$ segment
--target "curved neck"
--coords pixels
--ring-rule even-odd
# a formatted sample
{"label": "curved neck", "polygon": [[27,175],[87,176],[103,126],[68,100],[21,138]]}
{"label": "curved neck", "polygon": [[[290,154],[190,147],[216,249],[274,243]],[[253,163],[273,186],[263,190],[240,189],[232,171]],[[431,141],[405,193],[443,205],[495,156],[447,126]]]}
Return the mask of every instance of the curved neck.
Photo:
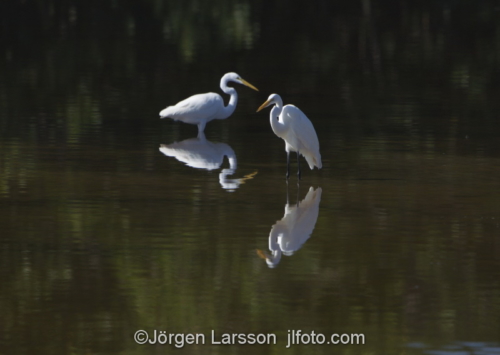
{"label": "curved neck", "polygon": [[279,120],[279,115],[281,114],[282,110],[282,102],[276,102],[270,113],[270,123],[273,130],[275,134],[281,137],[282,133],[285,131],[285,127],[282,121]]}
{"label": "curved neck", "polygon": [[230,80],[224,76],[221,80],[220,84],[220,88],[221,88],[223,92],[230,95],[230,99],[228,105],[224,107],[223,108],[221,116],[217,118],[224,119],[230,116],[234,111],[236,107],[238,99],[238,96],[236,90],[232,87],[230,87],[227,85]]}
{"label": "curved neck", "polygon": [[227,150],[226,155],[228,159],[230,167],[228,168],[235,171],[237,168],[237,159],[234,150],[233,150],[228,146],[229,149]]}
{"label": "curved neck", "polygon": [[269,249],[272,254],[266,258],[266,262],[269,267],[275,267],[279,263],[281,258],[282,252],[281,248],[279,244],[278,238],[282,236],[283,234],[281,230],[282,229],[279,224],[275,224],[272,229],[270,233],[269,240]]}

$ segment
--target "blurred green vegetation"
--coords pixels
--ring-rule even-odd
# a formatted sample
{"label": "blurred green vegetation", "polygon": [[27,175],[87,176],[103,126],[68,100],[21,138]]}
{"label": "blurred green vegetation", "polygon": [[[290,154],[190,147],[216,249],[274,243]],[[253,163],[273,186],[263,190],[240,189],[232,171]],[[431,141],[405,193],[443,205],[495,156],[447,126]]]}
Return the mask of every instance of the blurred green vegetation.
{"label": "blurred green vegetation", "polygon": [[349,2],[310,1],[305,7],[282,1],[220,1],[216,3],[197,1],[115,1],[11,1],[0,4],[0,123],[3,135],[19,137],[24,134],[25,119],[39,119],[43,115],[69,129],[60,139],[72,139],[87,127],[79,117],[67,113],[80,111],[85,103],[87,112],[97,112],[105,122],[117,116],[123,119],[156,114],[161,107],[200,90],[218,90],[218,80],[224,72],[235,70],[252,82],[261,83],[262,92],[276,91],[314,114],[328,114],[325,103],[336,105],[337,118],[345,121],[343,129],[356,135],[361,131],[384,134],[378,127],[383,124],[393,131],[404,132],[417,128],[417,134],[431,130],[438,136],[474,135],[495,129],[499,77],[500,25],[497,1],[473,1],[374,2],[367,0]]}

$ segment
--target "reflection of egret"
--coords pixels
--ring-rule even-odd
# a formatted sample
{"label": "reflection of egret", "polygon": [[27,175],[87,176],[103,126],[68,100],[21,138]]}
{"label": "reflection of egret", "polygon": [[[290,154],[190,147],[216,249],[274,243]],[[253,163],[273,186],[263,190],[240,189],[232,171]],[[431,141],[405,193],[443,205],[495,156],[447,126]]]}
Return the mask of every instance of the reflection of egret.
{"label": "reflection of egret", "polygon": [[235,173],[235,169],[223,169],[219,175],[219,182],[224,189],[233,190],[237,188],[242,184],[244,184],[246,180],[249,180],[253,178],[257,173],[258,172],[254,172],[246,175],[243,178],[229,179],[226,177]]}
{"label": "reflection of egret", "polygon": [[287,153],[287,172],[286,177],[289,178],[290,162],[289,152],[294,150],[297,154],[298,170],[298,179],[301,175],[300,166],[300,154],[304,156],[311,170],[316,166],[319,170],[322,166],[321,157],[319,150],[319,141],[315,130],[311,122],[301,110],[293,105],[287,105],[283,107],[283,103],[281,97],[276,94],[271,94],[266,102],[265,102],[258,108],[257,112],[270,105],[274,105],[270,113],[270,123],[274,133],[285,141],[285,149]]}
{"label": "reflection of egret", "polygon": [[214,119],[226,119],[233,113],[237,105],[238,97],[236,90],[232,87],[227,86],[228,82],[233,82],[245,85],[257,91],[259,90],[235,73],[227,73],[222,78],[220,82],[220,86],[223,92],[230,95],[230,99],[228,105],[224,107],[224,102],[221,96],[216,93],[207,93],[194,95],[184,100],[177,103],[176,105],[167,107],[160,112],[160,117],[163,118],[169,117],[186,123],[198,125],[198,129],[199,133],[203,132],[205,127],[206,123]]}
{"label": "reflection of egret", "polygon": [[191,167],[199,169],[213,170],[220,168],[224,160],[224,157],[227,156],[230,165],[229,169],[223,169],[219,176],[219,182],[223,188],[232,190],[237,188],[247,180],[253,178],[256,174],[256,172],[249,174],[242,178],[236,179],[228,179],[227,176],[234,174],[237,168],[237,160],[234,150],[228,145],[224,143],[215,143],[207,140],[202,131],[197,138],[193,138],[167,145],[162,144],[159,149],[164,155],[173,157]]}
{"label": "reflection of egret", "polygon": [[288,256],[299,250],[302,246],[309,238],[314,229],[319,213],[319,205],[321,198],[322,190],[320,187],[315,190],[311,186],[306,196],[301,202],[294,206],[289,207],[288,200],[285,209],[285,214],[283,218],[273,225],[269,237],[269,248],[271,255],[261,250],[257,250],[258,255],[262,258],[266,260],[267,265],[271,268],[275,267],[280,261],[282,253]]}

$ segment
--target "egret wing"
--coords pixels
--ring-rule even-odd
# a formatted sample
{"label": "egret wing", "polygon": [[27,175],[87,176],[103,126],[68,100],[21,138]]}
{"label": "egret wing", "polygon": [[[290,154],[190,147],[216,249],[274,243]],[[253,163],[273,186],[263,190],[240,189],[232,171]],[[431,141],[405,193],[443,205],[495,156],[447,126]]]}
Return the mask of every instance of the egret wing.
{"label": "egret wing", "polygon": [[293,225],[290,225],[290,232],[287,241],[288,250],[295,251],[299,249],[310,237],[315,227],[319,213],[319,204],[321,200],[321,194],[322,192],[321,188],[314,190],[310,187],[308,194],[296,207],[296,209],[293,214]]}
{"label": "egret wing", "polygon": [[286,105],[283,109],[283,115],[285,116],[285,120],[289,121],[290,128],[292,135],[296,137],[296,141],[297,147],[293,147],[298,149],[308,162],[311,169],[316,165],[318,168],[322,168],[321,157],[319,150],[319,141],[315,130],[311,122],[303,112],[297,107],[293,105]]}
{"label": "egret wing", "polygon": [[197,94],[179,102],[174,106],[169,106],[159,114],[163,117],[172,117],[170,118],[181,120],[187,123],[197,124],[199,120],[204,119],[211,118],[215,116],[223,105],[223,101],[219,94],[213,93],[207,93],[203,94]]}

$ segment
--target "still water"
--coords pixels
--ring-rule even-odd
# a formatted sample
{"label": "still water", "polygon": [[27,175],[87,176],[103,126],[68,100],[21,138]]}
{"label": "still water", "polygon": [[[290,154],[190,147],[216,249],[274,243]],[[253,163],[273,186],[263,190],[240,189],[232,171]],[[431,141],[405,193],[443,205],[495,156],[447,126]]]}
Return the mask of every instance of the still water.
{"label": "still water", "polygon": [[[84,1],[69,8],[47,1],[44,7],[30,9],[31,22],[23,27],[5,19],[0,74],[0,354],[148,354],[152,353],[247,354],[327,354],[334,353],[419,354],[500,354],[500,108],[498,101],[500,29],[489,3],[457,6],[445,3],[393,9],[363,1],[357,6],[332,6],[318,0],[303,14],[312,26],[290,32],[291,22],[302,9],[261,2],[221,2],[220,11],[207,16],[201,4],[191,7],[176,3],[146,2],[143,8],[104,6],[101,10],[116,17],[98,18]],[[273,91],[302,109],[314,123],[320,143],[324,169],[310,171],[302,160],[302,181],[293,173],[287,183],[284,142],[270,131],[268,111],[255,112]],[[260,89],[259,93],[238,85],[239,103],[230,119],[208,123],[204,136],[197,136],[197,127],[158,118],[158,111],[194,93],[219,92],[220,77],[231,70],[237,72]],[[365,345],[287,345],[291,330],[309,334],[363,334]],[[133,340],[135,331],[204,335],[205,345],[139,345]],[[213,331],[220,342],[224,333],[275,335],[276,345],[210,345]],[[270,17],[269,10],[282,11],[282,17]],[[292,173],[297,167],[292,154]]]}

